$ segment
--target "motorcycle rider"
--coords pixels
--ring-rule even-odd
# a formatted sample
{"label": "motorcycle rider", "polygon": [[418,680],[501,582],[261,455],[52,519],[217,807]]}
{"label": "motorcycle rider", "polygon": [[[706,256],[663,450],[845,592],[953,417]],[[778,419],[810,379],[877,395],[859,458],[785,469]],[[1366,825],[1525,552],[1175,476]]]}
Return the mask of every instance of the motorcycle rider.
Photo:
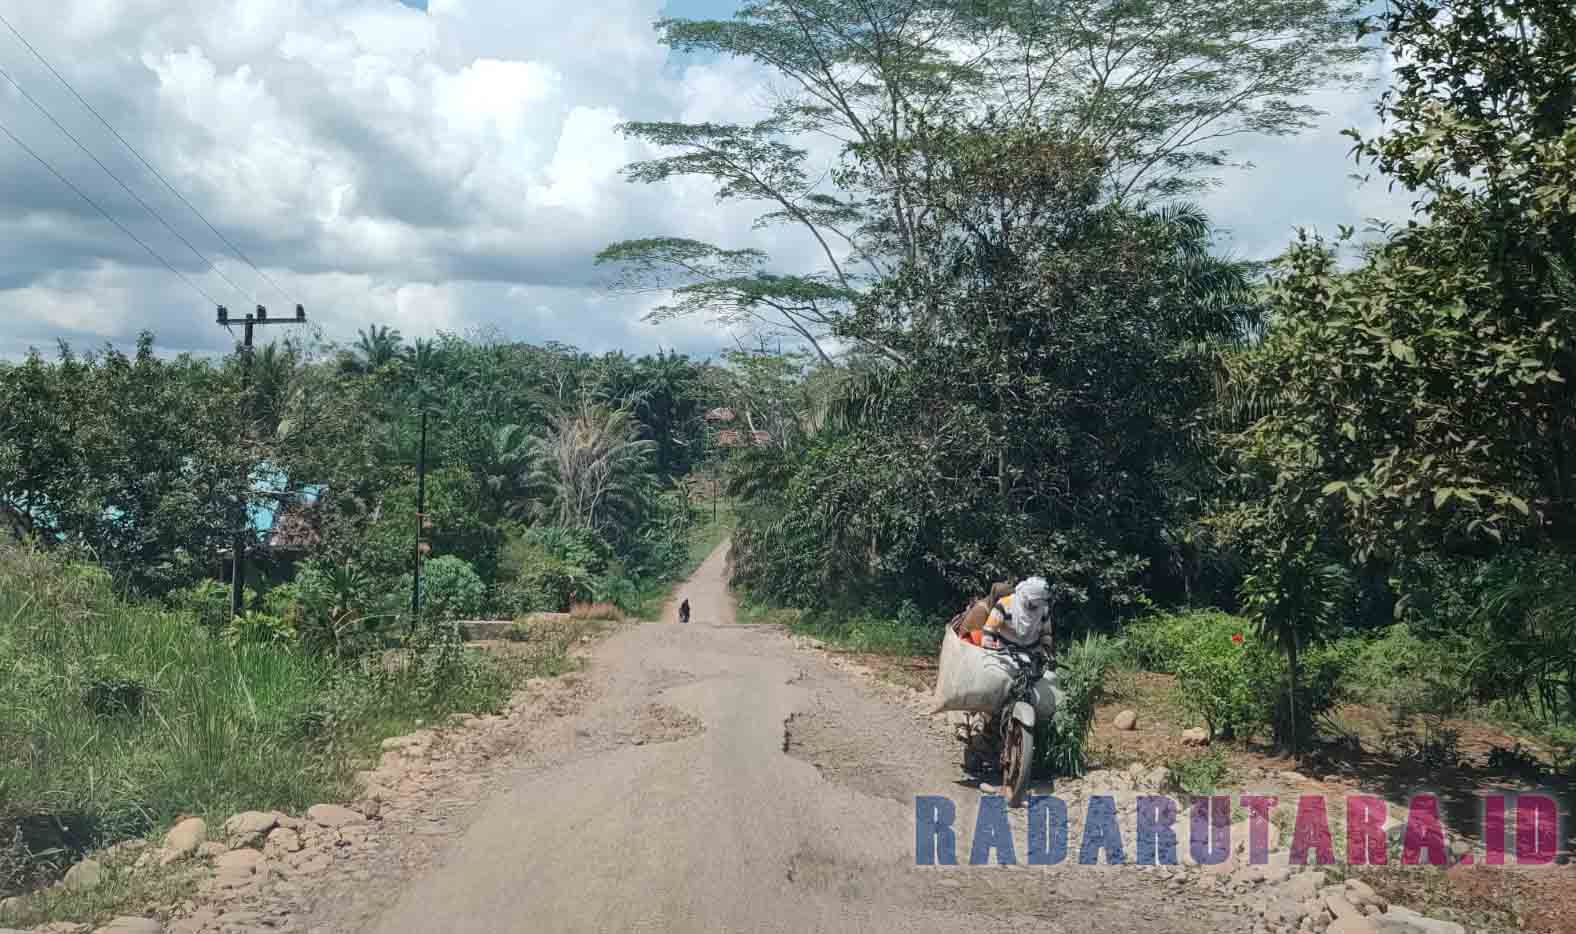
{"label": "motorcycle rider", "polygon": [[984,627],[983,648],[1001,648],[1000,640],[1005,640],[1024,648],[1031,648],[1037,645],[1049,655],[1053,646],[1053,629],[1049,622],[1050,594],[1048,584],[1043,577],[1032,576],[1018,584],[1012,593],[1000,598],[992,608]]}
{"label": "motorcycle rider", "polygon": [[[1048,656],[1053,652],[1053,626],[1049,617],[1051,591],[1044,577],[1032,576],[1018,584],[1011,593],[1002,597],[995,602],[984,625],[980,645],[987,650],[1000,650],[1006,641],[1023,648],[1037,648]],[[968,732],[972,739],[965,751],[965,770],[978,775],[992,770],[988,755],[990,719],[979,714],[971,714]]]}

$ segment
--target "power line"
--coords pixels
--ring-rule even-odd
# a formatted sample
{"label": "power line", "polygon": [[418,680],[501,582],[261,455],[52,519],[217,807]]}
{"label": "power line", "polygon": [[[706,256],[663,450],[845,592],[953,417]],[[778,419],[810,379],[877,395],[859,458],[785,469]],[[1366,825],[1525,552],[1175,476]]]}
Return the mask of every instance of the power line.
{"label": "power line", "polygon": [[256,265],[253,261],[222,233],[183,195],[78,92],[75,88],[11,23],[1,12],[0,21],[67,89],[123,146],[179,200],[201,220],[205,226],[237,256],[283,297],[288,300],[289,296],[282,287]]}
{"label": "power line", "polygon": [[153,257],[195,290],[211,305],[217,306],[219,303],[215,299],[114,217],[91,197],[57,170],[2,123],[0,123],[0,131],[31,156],[60,181],[88,203]]}
{"label": "power line", "polygon": [[[145,201],[92,152],[4,69],[0,66],[0,76],[5,79],[85,154],[152,216],[235,291],[244,295],[249,294],[227,276],[164,218],[161,214]],[[250,293],[255,305],[256,299],[255,293]]]}

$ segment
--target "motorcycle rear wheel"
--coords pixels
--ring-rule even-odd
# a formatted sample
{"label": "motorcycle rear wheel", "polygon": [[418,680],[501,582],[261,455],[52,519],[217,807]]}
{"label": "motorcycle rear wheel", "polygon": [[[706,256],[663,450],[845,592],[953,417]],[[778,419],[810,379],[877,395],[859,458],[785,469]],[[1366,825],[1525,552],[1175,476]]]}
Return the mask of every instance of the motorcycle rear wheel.
{"label": "motorcycle rear wheel", "polygon": [[1008,805],[1015,808],[1021,806],[1028,792],[1034,759],[1034,732],[1015,720],[1009,720],[1004,736],[1000,760],[1003,786],[1009,790]]}

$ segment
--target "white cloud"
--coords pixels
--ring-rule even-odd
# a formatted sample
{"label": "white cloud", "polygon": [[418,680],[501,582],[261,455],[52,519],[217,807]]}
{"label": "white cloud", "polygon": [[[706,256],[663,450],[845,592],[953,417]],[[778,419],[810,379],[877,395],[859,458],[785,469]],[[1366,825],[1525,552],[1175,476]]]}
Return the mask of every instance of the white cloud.
{"label": "white cloud", "polygon": [[[769,99],[760,69],[742,61],[670,62],[650,27],[664,0],[430,0],[425,12],[388,0],[61,0],[21,5],[7,16],[164,175],[288,294],[275,293],[158,183],[9,35],[0,31],[0,63],[242,288],[238,292],[201,264],[2,83],[0,118],[198,284],[232,308],[301,302],[331,336],[344,338],[373,323],[392,324],[410,336],[493,324],[515,338],[568,341],[587,347],[718,349],[733,340],[705,321],[648,326],[640,320],[657,298],[608,295],[591,259],[604,244],[629,237],[670,234],[771,250],[786,265],[820,265],[814,242],[790,228],[751,229],[759,205],[717,202],[706,179],[681,179],[663,186],[630,186],[618,170],[652,152],[614,130],[623,120],[737,121],[761,117]],[[0,346],[3,356],[65,336],[77,344],[127,340],[150,328],[166,349],[221,350],[230,345],[204,300],[6,141],[0,141]],[[1311,136],[1244,147],[1259,169],[1233,177],[1206,202],[1248,256],[1273,252],[1295,223],[1349,221],[1394,205],[1346,182],[1338,128],[1369,113],[1366,98],[1335,96],[1323,101],[1335,114]],[[816,158],[831,157],[831,143],[818,141]]]}
{"label": "white cloud", "polygon": [[1237,256],[1263,260],[1280,252],[1291,242],[1297,227],[1306,227],[1333,238],[1340,223],[1360,228],[1369,218],[1400,219],[1409,215],[1407,196],[1386,191],[1382,179],[1360,186],[1349,176],[1369,171],[1349,157],[1353,141],[1342,133],[1350,127],[1370,136],[1379,129],[1372,102],[1380,86],[1391,78],[1390,60],[1376,56],[1371,62],[1367,78],[1371,86],[1365,91],[1321,90],[1309,96],[1309,104],[1326,112],[1313,128],[1295,137],[1248,139],[1234,148],[1233,158],[1251,163],[1252,168],[1223,172],[1222,184],[1200,199],[1216,223],[1231,234],[1227,242]]}
{"label": "white cloud", "polygon": [[[268,303],[306,303],[316,319],[343,337],[372,322],[388,322],[413,335],[490,321],[519,337],[597,344],[650,340],[631,301],[604,296],[590,258],[611,240],[656,233],[761,239],[747,230],[748,212],[713,209],[709,191],[631,187],[618,172],[628,161],[652,154],[614,131],[622,119],[677,119],[689,108],[719,114],[734,106],[750,72],[736,63],[672,70],[649,25],[661,12],[660,0],[605,0],[568,5],[492,0],[434,0],[425,13],[387,0],[64,0],[54,12],[39,5],[15,16],[18,27],[195,205],[289,294],[278,296],[134,161],[18,44],[4,47],[19,80],[242,288],[232,290],[132,203],[113,197],[114,183],[79,157],[14,94],[0,96],[1,119],[220,302],[250,308],[253,289]],[[18,151],[0,147],[0,234],[28,245],[0,262],[0,353],[11,355],[58,332],[77,341],[123,340],[148,327],[173,349],[228,346],[204,301]],[[716,338],[701,327],[674,329],[673,336],[706,345]]]}

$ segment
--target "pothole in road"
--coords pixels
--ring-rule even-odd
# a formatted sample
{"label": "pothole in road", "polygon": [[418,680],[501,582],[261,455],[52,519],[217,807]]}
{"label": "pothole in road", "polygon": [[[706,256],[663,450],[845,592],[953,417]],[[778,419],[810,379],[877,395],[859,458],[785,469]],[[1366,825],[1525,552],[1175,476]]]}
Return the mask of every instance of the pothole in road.
{"label": "pothole in road", "polygon": [[646,669],[645,676],[645,681],[651,691],[658,693],[677,687],[693,683],[699,680],[698,676],[690,672],[667,668]]}
{"label": "pothole in road", "polygon": [[662,704],[649,704],[639,710],[625,732],[632,742],[637,745],[672,742],[704,733],[704,724],[696,717],[670,706]]}
{"label": "pothole in road", "polygon": [[912,773],[886,760],[877,745],[850,724],[842,723],[822,713],[796,712],[784,720],[783,753],[812,764],[826,781],[848,787],[865,794],[911,804]]}

